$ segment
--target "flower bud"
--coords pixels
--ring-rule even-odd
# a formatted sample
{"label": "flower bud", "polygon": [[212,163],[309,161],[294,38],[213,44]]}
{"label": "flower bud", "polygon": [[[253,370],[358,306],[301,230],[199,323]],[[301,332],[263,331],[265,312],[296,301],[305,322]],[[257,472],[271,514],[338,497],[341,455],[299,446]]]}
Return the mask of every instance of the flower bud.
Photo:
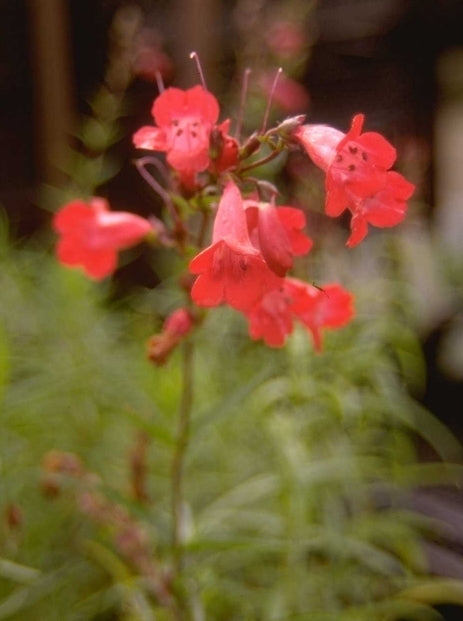
{"label": "flower bud", "polygon": [[281,136],[286,137],[288,136],[304,123],[306,116],[307,115],[301,114],[286,119],[281,122],[276,128],[276,130]]}
{"label": "flower bud", "polygon": [[147,341],[147,354],[150,361],[159,366],[165,363],[172,352],[182,340],[191,330],[194,324],[194,320],[189,311],[183,308],[179,308],[174,311],[165,320],[162,332],[154,335]]}

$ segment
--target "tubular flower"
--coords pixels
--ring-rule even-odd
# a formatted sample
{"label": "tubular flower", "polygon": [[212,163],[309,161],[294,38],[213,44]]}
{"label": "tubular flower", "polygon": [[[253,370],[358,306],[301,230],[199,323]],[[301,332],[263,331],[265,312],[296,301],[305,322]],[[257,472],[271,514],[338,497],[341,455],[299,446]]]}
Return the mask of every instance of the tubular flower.
{"label": "tubular flower", "polygon": [[297,279],[291,278],[284,278],[279,287],[267,293],[248,311],[244,313],[248,320],[249,335],[253,340],[263,339],[268,346],[279,347],[283,346],[287,336],[293,332],[293,322],[296,318],[311,332],[316,351],[320,352],[322,348],[322,329],[343,327],[353,316],[353,299],[350,293],[337,284],[330,284],[321,289]]}
{"label": "tubular flower", "polygon": [[290,307],[292,300],[292,296],[285,286],[285,280],[279,288],[267,292],[245,315],[248,321],[248,326],[249,336],[254,340],[262,339],[268,346],[275,347],[282,347],[285,343],[286,337],[293,332],[293,319]]}
{"label": "tubular flower", "polygon": [[340,216],[347,207],[352,212],[351,233],[346,245],[353,247],[363,240],[367,233],[368,224],[380,227],[394,226],[404,219],[407,207],[406,201],[412,196],[415,186],[398,173],[390,170],[396,159],[396,150],[383,136],[375,132],[361,133],[365,115],[359,114],[353,118],[350,130],[346,135],[332,127],[321,125],[305,125],[296,129],[294,136],[302,145],[315,164],[326,172],[326,196],[325,209],[327,214],[332,217]]}
{"label": "tubular flower", "polygon": [[140,242],[153,231],[151,223],[143,217],[127,212],[110,212],[106,199],[94,197],[87,202],[80,200],[71,201],[60,209],[53,218],[53,228],[60,236],[56,248],[56,253],[59,261],[66,266],[81,267],[89,277],[98,280],[102,279],[114,272],[117,266],[118,251],[133,246]]}
{"label": "tubular flower", "polygon": [[302,232],[306,222],[304,213],[299,209],[288,206],[282,206],[276,207],[273,202],[259,202],[248,199],[245,204],[248,229],[251,240],[255,246],[259,248],[270,269],[279,276],[285,276],[287,272],[293,265],[293,257],[303,255],[310,251],[313,241]]}
{"label": "tubular flower", "polygon": [[326,285],[321,289],[299,280],[286,278],[286,288],[292,295],[292,301],[290,307],[291,313],[308,328],[312,335],[316,351],[322,351],[322,328],[339,328],[348,323],[354,315],[352,294],[336,283]]}
{"label": "tubular flower", "polygon": [[211,307],[226,303],[232,307],[243,312],[249,309],[268,291],[276,288],[280,280],[268,267],[260,251],[252,245],[248,233],[242,198],[239,190],[234,182],[228,181],[219,203],[213,229],[212,244],[192,259],[189,265],[190,272],[199,275],[195,281],[191,290],[191,296],[194,302],[200,306]]}
{"label": "tubular flower", "polygon": [[166,152],[167,161],[172,168],[188,176],[206,170],[210,164],[209,148],[211,131],[219,116],[219,106],[215,96],[198,85],[187,90],[172,87],[165,90],[156,98],[152,107],[152,115],[157,126],[145,126],[139,129],[133,136],[133,144],[138,148]]}

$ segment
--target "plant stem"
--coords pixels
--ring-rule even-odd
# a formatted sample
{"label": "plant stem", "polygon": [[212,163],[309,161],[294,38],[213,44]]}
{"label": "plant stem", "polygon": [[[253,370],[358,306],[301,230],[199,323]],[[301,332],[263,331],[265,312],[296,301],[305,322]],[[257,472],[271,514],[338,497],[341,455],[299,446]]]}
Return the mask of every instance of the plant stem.
{"label": "plant stem", "polygon": [[193,400],[193,345],[190,339],[185,339],[182,350],[182,392],[179,405],[177,433],[175,450],[172,463],[172,542],[174,570],[175,577],[178,578],[182,575],[184,561],[183,540],[183,528],[184,524],[183,513],[184,496],[183,492],[184,476],[184,466],[186,451],[188,446],[190,426],[190,418]]}
{"label": "plant stem", "polygon": [[271,153],[264,157],[251,163],[250,164],[239,169],[239,173],[247,172],[251,170],[261,166],[271,161],[277,157],[281,153],[282,149],[276,146]]}

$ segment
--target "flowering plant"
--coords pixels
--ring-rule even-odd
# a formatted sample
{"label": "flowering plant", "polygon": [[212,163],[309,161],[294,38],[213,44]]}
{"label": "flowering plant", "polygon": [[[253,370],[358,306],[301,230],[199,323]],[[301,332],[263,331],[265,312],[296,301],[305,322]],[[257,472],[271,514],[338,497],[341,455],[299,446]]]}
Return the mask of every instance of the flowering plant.
{"label": "flowering plant", "polygon": [[[188,542],[185,491],[185,467],[191,422],[193,391],[193,351],[196,331],[207,330],[206,315],[216,307],[228,307],[246,322],[249,339],[263,342],[265,347],[283,350],[299,324],[312,339],[312,349],[305,335],[305,350],[311,349],[313,357],[325,352],[324,332],[345,328],[355,317],[354,294],[337,281],[316,283],[309,277],[310,256],[320,241],[311,226],[310,204],[280,198],[280,192],[271,175],[265,176],[268,165],[282,156],[301,155],[325,173],[325,213],[333,219],[349,210],[351,231],[346,243],[349,253],[367,237],[369,227],[394,227],[406,217],[407,203],[416,187],[398,172],[391,169],[397,158],[396,150],[385,137],[375,132],[362,132],[364,114],[355,115],[347,134],[331,126],[306,123],[305,114],[289,117],[269,128],[265,118],[262,127],[242,140],[239,117],[233,132],[231,119],[220,120],[219,103],[203,84],[187,89],[162,87],[152,106],[153,125],[142,126],[132,135],[137,170],[163,203],[162,213],[145,217],[126,211],[112,210],[102,197],[76,198],[63,206],[54,214],[53,225],[58,237],[55,255],[64,266],[80,267],[90,279],[100,281],[116,272],[118,252],[142,243],[176,254],[182,267],[177,283],[180,302],[167,311],[161,330],[149,336],[146,345],[147,359],[157,366],[168,365],[176,349],[181,347],[183,375],[171,474],[171,503],[172,539],[170,551],[164,563],[146,553],[150,543],[141,525],[130,512],[99,493],[92,476],[75,456],[53,451],[44,461],[46,493],[56,493],[56,475],[66,474],[78,482],[78,509],[94,523],[112,527],[116,552],[146,579],[157,610],[165,611],[169,619],[190,619],[198,597],[188,585]],[[135,457],[133,486],[137,499],[146,502],[145,477],[146,436],[140,436]],[[277,417],[278,434],[298,433]],[[372,581],[373,598],[381,600],[380,585]],[[163,185],[148,170],[152,168],[162,176]],[[291,452],[299,448],[293,436]],[[299,605],[292,603],[287,610],[297,610]],[[370,614],[366,603],[362,614]]]}
{"label": "flowering plant", "polygon": [[[326,174],[326,214],[332,217],[340,216],[346,208],[352,212],[351,233],[346,245],[353,247],[367,236],[368,224],[379,227],[391,227],[403,220],[414,186],[399,173],[390,170],[396,158],[396,150],[383,136],[374,132],[361,133],[364,117],[356,114],[347,135],[329,126],[305,124],[305,115],[288,118],[268,130],[265,126],[242,141],[230,133],[230,119],[218,123],[220,112],[219,103],[203,83],[186,90],[170,87],[161,92],[152,105],[153,126],[143,126],[133,135],[133,144],[139,150],[165,154],[165,175],[167,187],[161,187],[147,171],[147,164],[162,165],[147,155],[138,159],[139,170],[164,200],[171,224],[154,217],[149,220],[123,212],[109,212],[102,198],[91,198],[89,204],[76,200],[62,207],[54,217],[54,227],[61,236],[57,249],[58,260],[69,266],[80,265],[91,278],[102,279],[116,270],[116,251],[146,240],[173,248],[188,260],[188,271],[193,277],[187,301],[192,328],[200,313],[192,307],[209,308],[225,304],[242,313],[249,323],[249,336],[254,340],[263,339],[268,346],[281,347],[293,330],[293,320],[299,320],[312,334],[316,350],[322,350],[322,330],[345,326],[354,316],[353,296],[337,282],[321,286],[290,276],[296,258],[309,254],[314,242],[306,232],[306,213],[300,206],[277,205],[279,191],[274,184],[251,174],[282,153],[302,149]],[[213,222],[211,244],[203,246],[210,218]],[[199,233],[191,227],[190,214],[201,217]],[[165,362],[166,351],[150,358]],[[183,330],[176,342],[191,331]]]}
{"label": "flowering plant", "polygon": [[[446,462],[458,455],[458,442],[410,398],[409,387],[419,386],[421,361],[409,304],[395,261],[388,261],[402,233],[377,232],[404,221],[415,186],[399,172],[396,148],[380,133],[368,130],[372,120],[357,112],[346,130],[311,122],[310,94],[298,79],[308,54],[307,30],[300,17],[313,3],[281,4],[281,14],[273,15],[278,3],[234,2],[243,38],[242,58],[258,52],[253,75],[236,64],[243,83],[235,113],[225,113],[227,100],[208,90],[196,53],[200,82],[184,89],[174,86],[173,65],[162,51],[162,36],[152,27],[137,28],[137,13],[131,3],[115,13],[109,69],[79,135],[65,198],[57,202],[50,229],[55,255],[7,251],[0,279],[4,298],[0,318],[9,331],[5,346],[0,340],[0,389],[6,383],[9,341],[17,348],[5,397],[2,464],[7,464],[5,519],[0,521],[1,575],[17,585],[0,586],[0,618],[53,618],[181,621],[301,620],[348,621],[433,619],[436,595],[463,602],[463,589],[458,581],[431,579],[423,542],[431,529],[428,521],[409,509],[409,488],[433,477],[454,481],[461,471],[438,463],[423,469],[415,462],[411,428]],[[136,75],[155,84],[156,96],[139,110],[145,119],[120,132],[130,65]],[[114,172],[106,152],[123,135],[135,182],[114,193],[106,182]],[[124,297],[116,286],[141,263],[150,282]],[[39,463],[41,475],[23,486],[15,482],[14,471],[35,472]],[[146,210],[137,201],[137,188],[149,199]],[[26,450],[23,432],[30,427],[31,437]],[[258,15],[266,13],[262,28],[256,28]]]}

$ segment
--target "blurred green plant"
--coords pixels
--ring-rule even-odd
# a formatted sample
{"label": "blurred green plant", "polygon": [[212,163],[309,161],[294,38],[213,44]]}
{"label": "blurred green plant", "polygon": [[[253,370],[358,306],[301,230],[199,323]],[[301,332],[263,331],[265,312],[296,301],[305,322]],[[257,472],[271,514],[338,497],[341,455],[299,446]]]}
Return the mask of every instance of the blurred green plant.
{"label": "blurred green plant", "polygon": [[[423,362],[417,336],[398,309],[408,307],[398,294],[400,282],[377,274],[375,303],[382,308],[360,317],[348,329],[327,335],[326,352],[314,356],[303,332],[296,332],[286,349],[270,351],[249,342],[241,322],[225,309],[217,309],[194,337],[194,401],[186,463],[181,525],[182,583],[171,584],[172,565],[170,476],[182,366],[180,350],[161,369],[149,366],[140,343],[150,335],[145,294],[134,295],[121,306],[108,301],[108,290],[86,280],[80,273],[63,269],[37,244],[13,245],[3,230],[1,284],[2,375],[0,619],[282,619],[359,620],[440,619],[434,604],[443,600],[463,603],[463,588],[459,582],[430,575],[422,542],[436,537],[436,524],[403,503],[408,491],[420,486],[461,482],[460,447],[449,431],[409,395],[422,381]],[[440,457],[433,463],[418,463],[414,435],[420,435]],[[378,249],[378,265],[386,248],[379,236],[368,252]],[[359,309],[374,293],[358,288]],[[182,611],[173,602],[179,595],[186,603]]]}

